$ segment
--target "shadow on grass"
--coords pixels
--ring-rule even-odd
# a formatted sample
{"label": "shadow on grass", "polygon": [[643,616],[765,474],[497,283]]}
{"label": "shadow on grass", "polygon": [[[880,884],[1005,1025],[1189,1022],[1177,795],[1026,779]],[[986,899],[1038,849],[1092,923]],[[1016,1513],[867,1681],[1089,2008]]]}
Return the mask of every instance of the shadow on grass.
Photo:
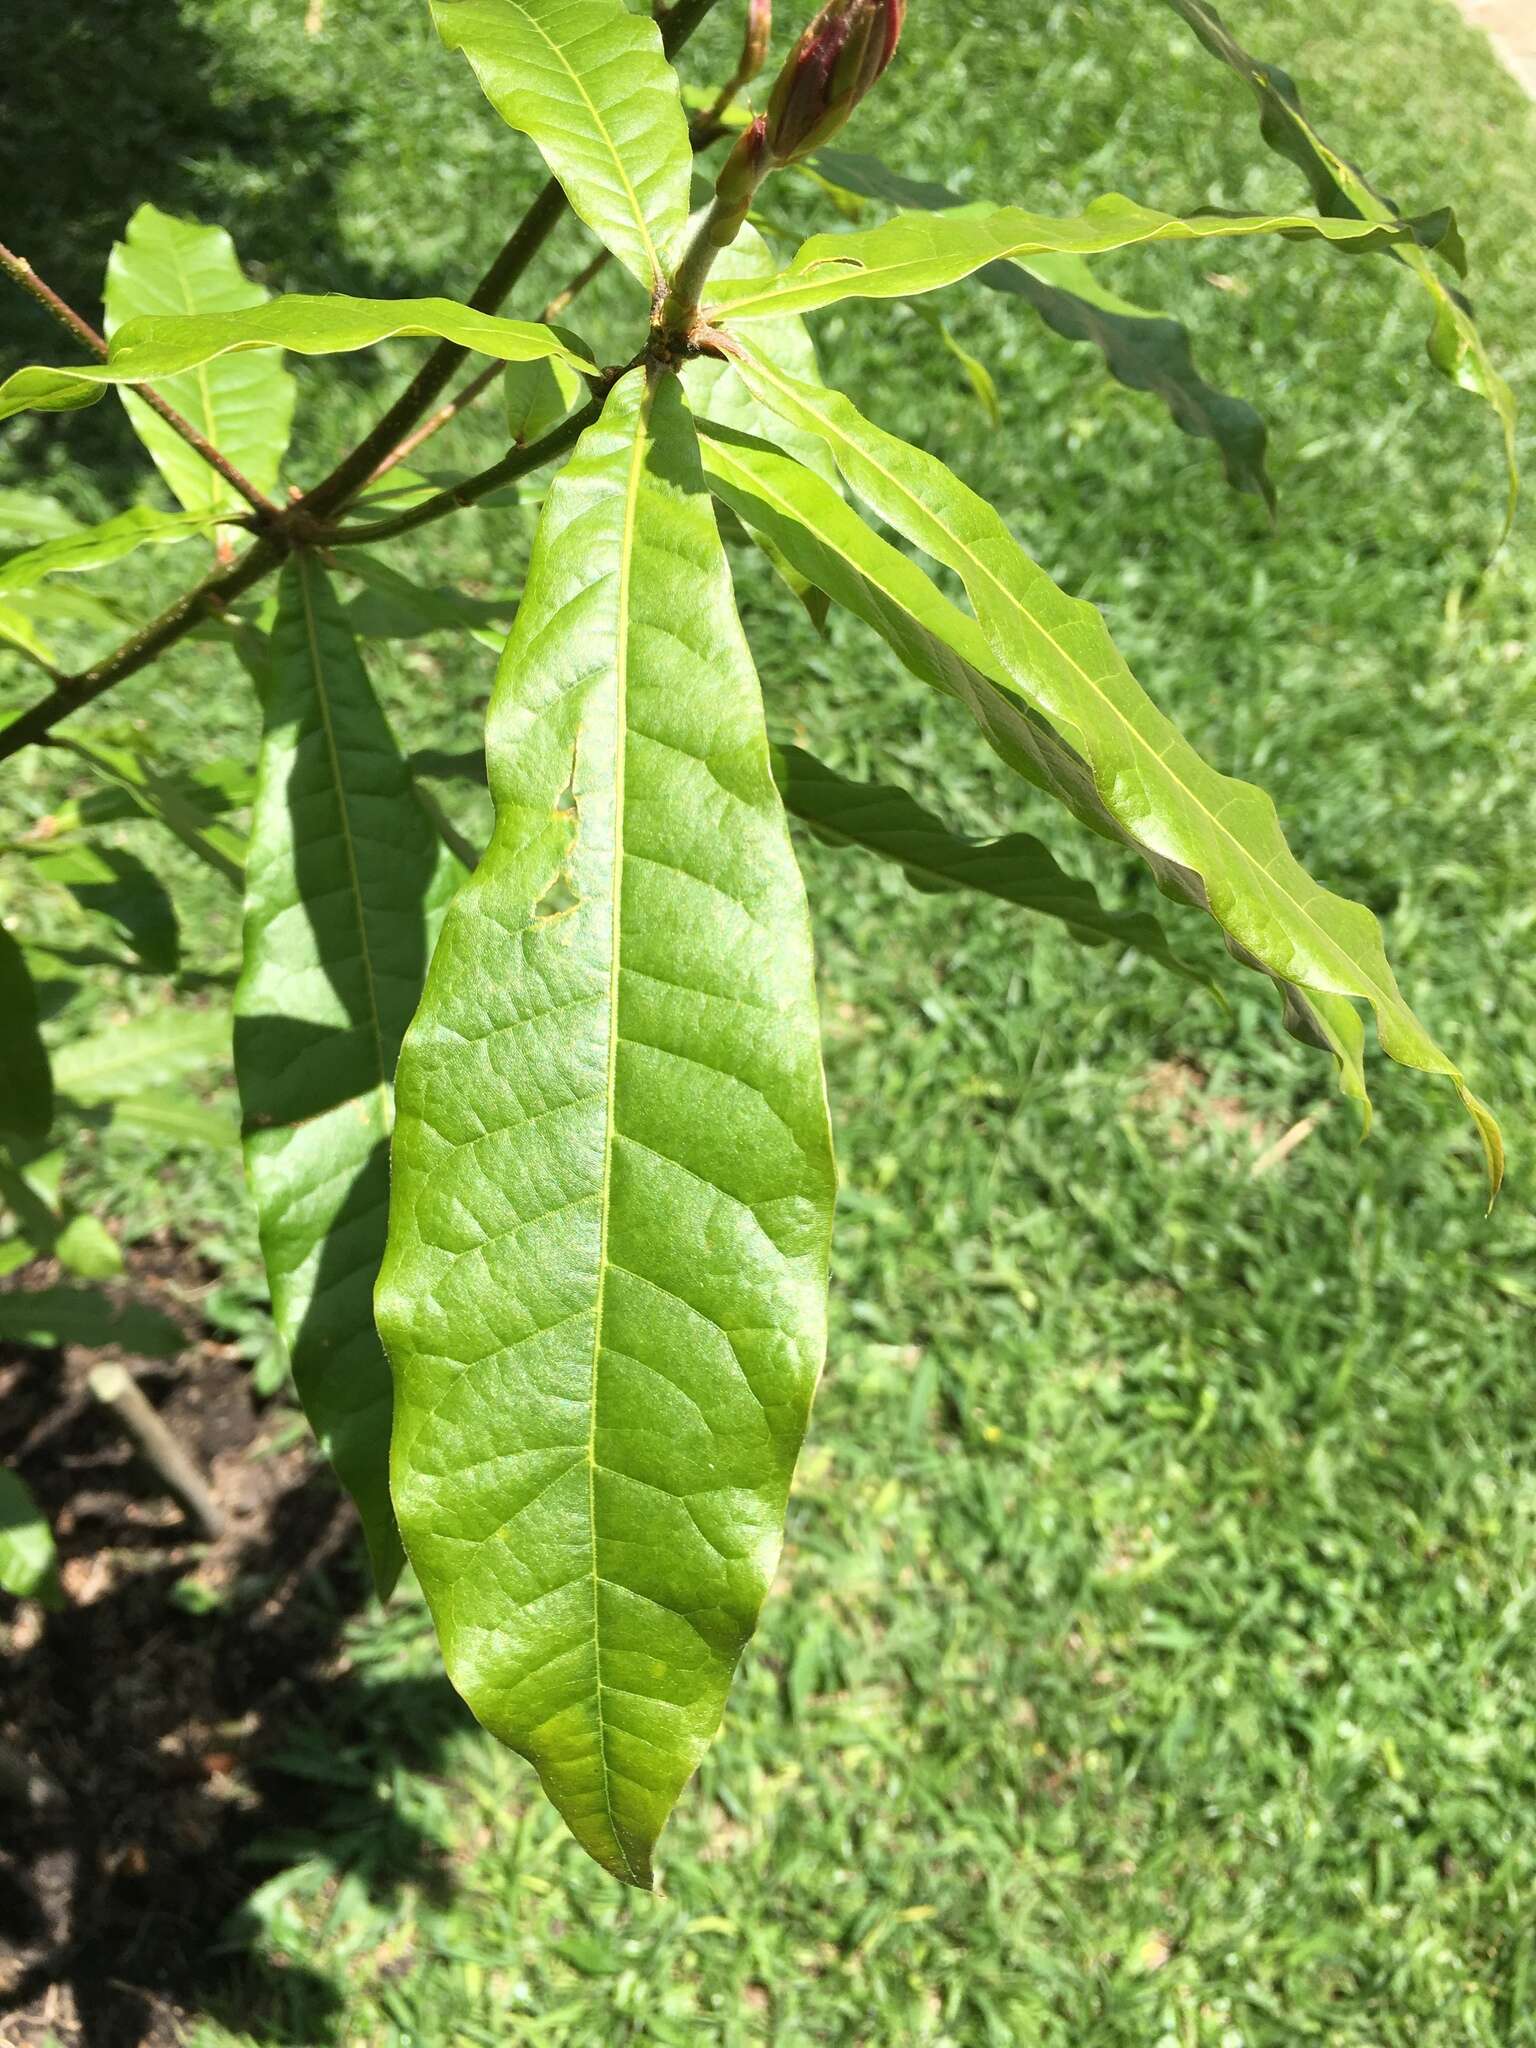
{"label": "shadow on grass", "polygon": [[[444,1903],[449,1879],[436,1843],[392,1806],[379,1757],[415,1778],[434,1774],[469,1717],[443,1678],[354,1669],[341,1644],[345,1625],[371,1598],[354,1512],[339,1501],[333,1477],[301,1452],[263,1461],[246,1453],[214,1463],[233,1485],[231,1531],[205,1558],[221,1594],[208,1612],[190,1612],[173,1590],[198,1560],[148,1478],[126,1463],[102,1413],[85,1398],[59,1400],[59,1356],[17,1353],[7,1381],[8,1422],[18,1415],[41,1462],[28,1468],[60,1523],[71,1603],[16,1640],[6,1661],[2,1712],[8,1738],[54,1781],[29,1811],[8,1805],[0,1848],[0,1990],[21,2039],[103,2048],[169,2048],[185,2039],[184,2016],[209,2015],[264,2042],[320,2045],[339,2041],[337,1987],[274,1944],[272,1920],[251,1899],[262,1880],[300,1865],[322,1891],[349,1880],[386,1905],[403,1890]],[[241,1373],[203,1357],[195,1372],[208,1409],[231,1411],[230,1439],[250,1411]],[[168,1367],[169,1402],[154,1370],[137,1374],[163,1411],[178,1397]],[[111,1582],[91,1599],[93,1574]]]}

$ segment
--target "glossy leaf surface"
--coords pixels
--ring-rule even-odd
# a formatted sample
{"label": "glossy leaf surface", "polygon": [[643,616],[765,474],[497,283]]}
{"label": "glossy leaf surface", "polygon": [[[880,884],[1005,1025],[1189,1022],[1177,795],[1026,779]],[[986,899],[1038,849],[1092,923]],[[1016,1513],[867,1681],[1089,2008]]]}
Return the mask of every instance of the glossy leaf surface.
{"label": "glossy leaf surface", "polygon": [[991,840],[968,839],[952,831],[903,789],[847,779],[798,746],[774,748],[774,774],[787,809],[827,843],[863,849],[900,865],[913,887],[930,894],[970,889],[1062,923],[1081,944],[1129,946],[1177,966],[1157,921],[1143,913],[1106,911],[1090,884],[1061,870],[1049,848],[1028,833],[1013,833]]}
{"label": "glossy leaf surface", "polygon": [[[183,375],[212,375],[212,365],[274,347],[315,356],[361,349],[394,338],[433,335],[494,358],[515,362],[556,356],[580,371],[592,369],[547,327],[482,313],[443,298],[371,300],[335,295],[294,294],[240,310],[189,317],[147,317],[129,322],[113,335],[107,362],[73,367],[27,367],[12,374],[0,387],[0,420],[21,410],[69,410],[94,403],[107,386],[151,382],[166,395],[180,389]],[[175,445],[224,492],[228,487],[178,438]]]}
{"label": "glossy leaf surface", "polygon": [[490,102],[508,125],[534,140],[575,212],[649,291],[662,279],[689,212],[692,153],[675,74],[664,56],[656,23],[615,0],[432,0],[433,20],[446,47],[464,52]]}
{"label": "glossy leaf surface", "polygon": [[36,1598],[49,1608],[62,1606],[55,1544],[51,1528],[26,1484],[11,1470],[0,1466],[0,1589],[17,1598]]}
{"label": "glossy leaf surface", "polygon": [[53,1117],[53,1087],[48,1054],[39,1031],[36,991],[20,946],[5,927],[0,926],[0,1130],[37,1141],[46,1136]]}
{"label": "glossy leaf surface", "polygon": [[399,1066],[391,1238],[377,1308],[397,1377],[394,1495],[408,1552],[430,1600],[452,1678],[487,1727],[531,1759],[579,1841],[619,1878],[648,1887],[655,1838],[718,1725],[733,1669],[774,1573],[789,1482],[823,1353],[826,1273],[834,1186],[806,905],[771,771],[759,698],[678,381],[619,382],[547,498],[521,609],[491,703],[487,751],[497,815],[493,843],[451,908]]}
{"label": "glossy leaf surface", "polygon": [[393,1075],[401,1037],[419,998],[433,935],[458,873],[419,804],[329,581],[314,560],[301,555],[286,566],[263,676],[263,732],[246,873],[244,964],[235,999],[235,1061],[244,1119],[244,1153],[278,1330],[290,1355],[296,1390],[325,1453],[358,1503],[377,1581],[387,1590],[402,1561],[388,1497],[389,1373],[372,1317],[372,1292],[385,1242]]}
{"label": "glossy leaf surface", "polygon": [[1403,999],[1386,958],[1377,921],[1365,907],[1322,890],[1290,853],[1270,797],[1211,768],[1149,700],[1117,651],[1096,608],[1066,595],[1021,549],[998,514],[936,459],[872,425],[842,394],[795,385],[770,366],[747,355],[741,367],[756,390],[800,425],[822,431],[847,483],[883,520],[960,577],[987,643],[1021,700],[1039,714],[1090,768],[1094,788],[1107,811],[1136,839],[1196,878],[1213,916],[1238,952],[1330,1013],[1339,1002],[1368,1001],[1384,1051],[1405,1065],[1449,1078],[1478,1128],[1495,1191],[1502,1175],[1503,1151],[1497,1124]]}
{"label": "glossy leaf surface", "polygon": [[[1350,162],[1335,152],[1312,127],[1291,76],[1279,67],[1255,59],[1238,42],[1217,10],[1202,0],[1168,0],[1206,48],[1251,87],[1259,107],[1261,134],[1270,147],[1295,165],[1306,179],[1320,214],[1388,224],[1401,218],[1396,207]],[[1409,243],[1395,250],[1432,302],[1432,320],[1427,347],[1434,367],[1486,402],[1500,421],[1508,479],[1507,533],[1515,514],[1518,486],[1515,400],[1509,386],[1494,368],[1465,297],[1442,278],[1422,248]],[[1460,236],[1452,231],[1443,251],[1458,274],[1466,271]]]}
{"label": "glossy leaf surface", "polygon": [[[1058,252],[1033,255],[1023,261],[991,263],[975,274],[977,284],[1026,301],[1056,335],[1097,348],[1112,376],[1127,388],[1158,396],[1183,432],[1212,441],[1220,452],[1227,479],[1234,489],[1262,497],[1273,511],[1276,498],[1266,468],[1267,430],[1262,416],[1247,402],[1208,384],[1195,364],[1189,334],[1179,320],[1133,304],[1105,286],[1082,255]],[[813,160],[816,172],[839,189],[901,207],[943,211],[965,204],[960,195],[937,183],[907,178],[872,156],[824,149]]]}
{"label": "glossy leaf surface", "polygon": [[[146,204],[137,209],[109,260],[104,295],[109,347],[122,326],[144,316],[228,315],[261,307],[268,294],[243,274],[233,244],[225,230],[179,219]],[[277,357],[269,354],[235,361],[205,362],[183,374],[156,376],[159,393],[260,490],[273,491],[289,438],[295,397],[294,382]],[[122,396],[133,426],[175,498],[190,511],[209,514],[245,506],[242,498],[182,437],[133,393]],[[0,417],[6,410],[10,381],[0,389]]]}
{"label": "glossy leaf surface", "polygon": [[1446,231],[1449,216],[1442,214],[1424,222],[1383,224],[1297,215],[1234,215],[1210,212],[1180,217],[1154,211],[1116,193],[1097,199],[1078,217],[1056,218],[1013,208],[968,207],[945,213],[901,213],[873,229],[816,235],[803,244],[787,268],[761,286],[749,280],[711,286],[709,316],[735,326],[792,312],[804,314],[846,299],[908,297],[949,286],[993,263],[1051,253],[1092,254],[1149,244],[1260,235],[1326,240],[1350,249],[1389,247],[1421,235],[1432,242]]}

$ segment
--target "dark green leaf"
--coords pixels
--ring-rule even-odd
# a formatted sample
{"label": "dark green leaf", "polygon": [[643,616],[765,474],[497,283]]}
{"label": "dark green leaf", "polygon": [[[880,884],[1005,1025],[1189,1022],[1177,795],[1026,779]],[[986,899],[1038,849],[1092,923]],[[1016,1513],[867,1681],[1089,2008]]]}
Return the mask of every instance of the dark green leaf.
{"label": "dark green leaf", "polygon": [[994,840],[972,840],[953,833],[902,789],[848,780],[797,746],[774,748],[774,774],[787,808],[829,844],[862,848],[899,864],[914,887],[932,893],[973,889],[1060,922],[1083,944],[1130,946],[1185,973],[1195,973],[1173,954],[1156,919],[1143,913],[1106,911],[1089,883],[1064,873],[1045,844],[1026,833],[1013,833]]}
{"label": "dark green leaf", "polygon": [[48,1055],[39,1031],[36,991],[21,949],[10,933],[0,926],[0,1129],[30,1140],[40,1140],[47,1135],[53,1116],[53,1086]]}
{"label": "dark green leaf", "polygon": [[68,890],[85,911],[105,917],[148,969],[174,975],[180,963],[178,920],[165,885],[135,855],[120,848],[85,842],[54,849],[47,846],[32,857],[33,873]]}
{"label": "dark green leaf", "polygon": [[548,495],[520,612],[491,704],[487,749],[497,813],[493,843],[450,911],[400,1064],[391,1230],[377,1308],[397,1377],[394,1489],[407,1548],[432,1606],[451,1675],[487,1727],[530,1757],[579,1841],[618,1877],[649,1886],[655,1837],[717,1727],[735,1663],[772,1579],[789,1481],[824,1348],[825,1279],[834,1181],[821,1072],[807,909],[770,767],[759,696],[677,380],[623,378]]}
{"label": "dark green leaf", "polygon": [[300,555],[285,568],[263,681],[263,736],[246,876],[244,966],[236,997],[236,1067],[244,1116],[246,1172],[257,1214],[276,1325],[291,1358],[295,1386],[320,1443],[359,1506],[377,1580],[387,1591],[402,1561],[388,1494],[389,1371],[372,1319],[372,1289],[385,1243],[393,1076],[401,1037],[418,999],[437,922],[459,875],[416,797],[334,592],[314,560]]}
{"label": "dark green leaf", "polygon": [[61,1347],[70,1343],[93,1349],[112,1345],[143,1356],[173,1356],[185,1346],[187,1340],[178,1325],[158,1311],[131,1302],[117,1303],[94,1289],[56,1286],[27,1292],[0,1292],[0,1339],[42,1347]]}

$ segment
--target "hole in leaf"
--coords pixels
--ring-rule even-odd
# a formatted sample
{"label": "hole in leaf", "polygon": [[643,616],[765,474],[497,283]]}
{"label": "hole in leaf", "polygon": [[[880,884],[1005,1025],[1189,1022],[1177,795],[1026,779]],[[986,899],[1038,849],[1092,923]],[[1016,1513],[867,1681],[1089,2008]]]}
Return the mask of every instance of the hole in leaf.
{"label": "hole in leaf", "polygon": [[535,905],[533,914],[535,918],[550,917],[577,907],[581,899],[572,887],[566,871],[562,868],[553,879]]}

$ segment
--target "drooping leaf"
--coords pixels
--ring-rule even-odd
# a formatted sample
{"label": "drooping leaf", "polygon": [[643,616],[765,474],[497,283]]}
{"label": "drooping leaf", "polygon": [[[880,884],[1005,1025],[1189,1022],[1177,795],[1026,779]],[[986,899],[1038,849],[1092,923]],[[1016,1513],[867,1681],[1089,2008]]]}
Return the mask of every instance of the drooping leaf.
{"label": "drooping leaf", "polygon": [[143,1356],[172,1356],[184,1347],[187,1339],[177,1324],[157,1310],[131,1302],[118,1303],[96,1290],[60,1285],[36,1290],[0,1293],[0,1339],[36,1346],[59,1347],[71,1343],[94,1349],[114,1345]]}
{"label": "drooping leaf", "polygon": [[420,585],[359,549],[345,551],[340,565],[366,586],[345,608],[348,627],[357,638],[410,639],[445,631],[469,636],[498,653],[506,640],[506,625],[515,614],[520,594],[510,592],[496,599],[476,599],[450,587]]}
{"label": "drooping leaf", "polygon": [[[145,203],[129,220],[124,241],[114,245],[105,283],[105,330],[111,347],[120,328],[142,316],[239,315],[239,309],[260,308],[268,294],[243,274],[231,239],[223,229],[178,219]],[[275,354],[216,362],[206,361],[182,376],[142,370],[140,379],[156,378],[160,394],[258,489],[269,493],[275,486],[291,430],[295,385]],[[175,498],[189,511],[208,515],[245,506],[243,499],[186,441],[135,394],[124,391],[123,401],[135,430]],[[8,385],[0,390],[0,415],[5,411]]]}
{"label": "drooping leaf", "polygon": [[231,1065],[231,1026],[228,1012],[219,1008],[178,1007],[109,1028],[99,1034],[61,1047],[53,1057],[54,1084],[58,1093],[88,1105],[158,1089]]}
{"label": "drooping leaf", "polygon": [[676,76],[663,54],[659,29],[618,0],[432,0],[433,19],[447,49],[463,51],[492,105],[509,126],[533,139],[577,214],[649,291],[664,277],[687,218],[693,158]]}
{"label": "drooping leaf", "polygon": [[[1168,0],[1205,48],[1251,87],[1259,106],[1261,135],[1269,146],[1303,172],[1319,212],[1325,216],[1391,224],[1403,218],[1393,203],[1378,192],[1354,165],[1327,146],[1308,120],[1293,80],[1283,69],[1254,59],[1234,38],[1220,14],[1204,0]],[[1422,247],[1408,241],[1393,252],[1412,272],[1433,305],[1427,352],[1435,368],[1488,403],[1501,425],[1508,477],[1507,534],[1514,518],[1518,493],[1515,401],[1511,389],[1493,367],[1465,296],[1444,281]],[[1442,251],[1460,276],[1465,274],[1465,253],[1453,225]]]}
{"label": "drooping leaf", "polygon": [[301,554],[285,568],[263,679],[263,735],[246,875],[244,964],[235,999],[235,1060],[244,1120],[244,1154],[278,1331],[289,1353],[296,1390],[325,1453],[358,1504],[377,1582],[387,1592],[402,1558],[387,1491],[391,1381],[372,1315],[372,1290],[385,1244],[393,1077],[400,1040],[418,1000],[437,923],[459,874],[416,797],[334,592],[319,565]]}
{"label": "drooping leaf", "polygon": [[49,669],[56,665],[53,650],[37,633],[27,610],[21,606],[0,602],[0,642],[18,649]]}
{"label": "drooping leaf", "polygon": [[0,925],[0,1130],[34,1141],[46,1137],[53,1116],[53,1084],[48,1053],[39,1031],[37,996],[21,947],[7,930]]}
{"label": "drooping leaf", "polygon": [[205,512],[173,513],[146,506],[135,506],[94,527],[79,529],[8,557],[0,566],[0,591],[9,592],[31,588],[52,574],[88,572],[116,561],[143,545],[172,545],[206,532],[216,522]]}
{"label": "drooping leaf", "polygon": [[787,268],[760,285],[749,279],[710,285],[709,317],[731,325],[809,312],[849,298],[908,298],[953,284],[993,263],[1061,252],[1085,256],[1145,244],[1262,235],[1325,240],[1351,252],[1422,242],[1431,246],[1446,233],[1450,217],[1443,213],[1419,221],[1378,223],[1296,215],[1236,215],[1208,211],[1183,218],[1160,213],[1115,193],[1094,200],[1080,216],[1063,218],[1038,215],[1019,208],[963,207],[943,213],[900,213],[873,229],[816,235],[803,244]]}
{"label": "drooping leaf", "polygon": [[990,841],[958,836],[902,789],[850,780],[798,747],[783,746],[773,749],[774,774],[787,809],[829,844],[861,848],[899,864],[914,887],[929,894],[974,889],[1063,924],[1081,944],[1130,946],[1183,972],[1194,974],[1172,952],[1156,919],[1143,913],[1106,911],[1090,884],[1063,871],[1046,845],[1027,833],[1013,833]]}
{"label": "drooping leaf", "polygon": [[9,1468],[0,1467],[0,1588],[14,1597],[38,1599],[45,1607],[57,1609],[63,1606],[54,1538],[51,1528],[26,1484]]}
{"label": "drooping leaf", "polygon": [[[281,349],[314,356],[357,350],[400,337],[435,336],[503,361],[561,358],[582,372],[594,370],[545,326],[486,314],[441,298],[373,300],[334,295],[293,294],[235,311],[131,319],[114,332],[107,362],[67,367],[30,367],[14,372],[0,387],[0,420],[22,410],[66,410],[96,403],[107,386],[151,381],[167,398],[182,390],[183,383],[213,376],[213,366],[234,359],[237,369],[248,352]],[[176,436],[176,446],[224,492],[229,488]]]}
{"label": "drooping leaf", "polygon": [[987,643],[1016,693],[1088,764],[1102,805],[1136,838],[1193,876],[1232,947],[1331,1017],[1328,1043],[1350,1036],[1337,1005],[1363,1000],[1372,1008],[1382,1049],[1403,1065],[1449,1078],[1477,1127],[1495,1193],[1502,1175],[1503,1149],[1497,1124],[1401,996],[1370,910],[1325,891],[1300,867],[1286,842],[1270,797],[1211,768],[1141,690],[1092,605],[1067,597],[1021,549],[998,514],[933,457],[874,426],[841,394],[796,384],[743,347],[742,372],[764,402],[779,406],[800,426],[822,432],[849,487],[905,538],[960,577]]}
{"label": "drooping leaf", "polygon": [[[1265,466],[1267,430],[1262,416],[1249,404],[1208,384],[1195,365],[1189,335],[1179,320],[1133,305],[1106,287],[1081,255],[1060,252],[987,265],[975,275],[978,285],[1024,300],[1057,335],[1097,347],[1111,375],[1127,388],[1157,395],[1184,433],[1212,441],[1220,452],[1228,482],[1237,490],[1262,497],[1273,511],[1276,498]],[[938,184],[905,178],[874,157],[825,149],[814,156],[815,170],[841,188],[900,207],[944,211],[965,203],[961,196]]]}
{"label": "drooping leaf", "polygon": [[450,911],[399,1066],[391,1237],[376,1305],[397,1378],[394,1494],[408,1551],[432,1606],[452,1679],[491,1730],[528,1756],[583,1847],[621,1879],[647,1887],[656,1835],[717,1727],[733,1669],[775,1570],[787,1491],[822,1354],[833,1181],[805,900],[770,768],[761,708],[678,381],[623,378],[548,495],[520,612],[492,701],[487,749],[498,816],[492,845]]}
{"label": "drooping leaf", "polygon": [[54,849],[46,846],[34,855],[31,865],[37,877],[67,889],[85,911],[106,918],[147,968],[174,975],[180,962],[179,931],[175,910],[164,884],[132,853],[117,847],[82,842]]}

